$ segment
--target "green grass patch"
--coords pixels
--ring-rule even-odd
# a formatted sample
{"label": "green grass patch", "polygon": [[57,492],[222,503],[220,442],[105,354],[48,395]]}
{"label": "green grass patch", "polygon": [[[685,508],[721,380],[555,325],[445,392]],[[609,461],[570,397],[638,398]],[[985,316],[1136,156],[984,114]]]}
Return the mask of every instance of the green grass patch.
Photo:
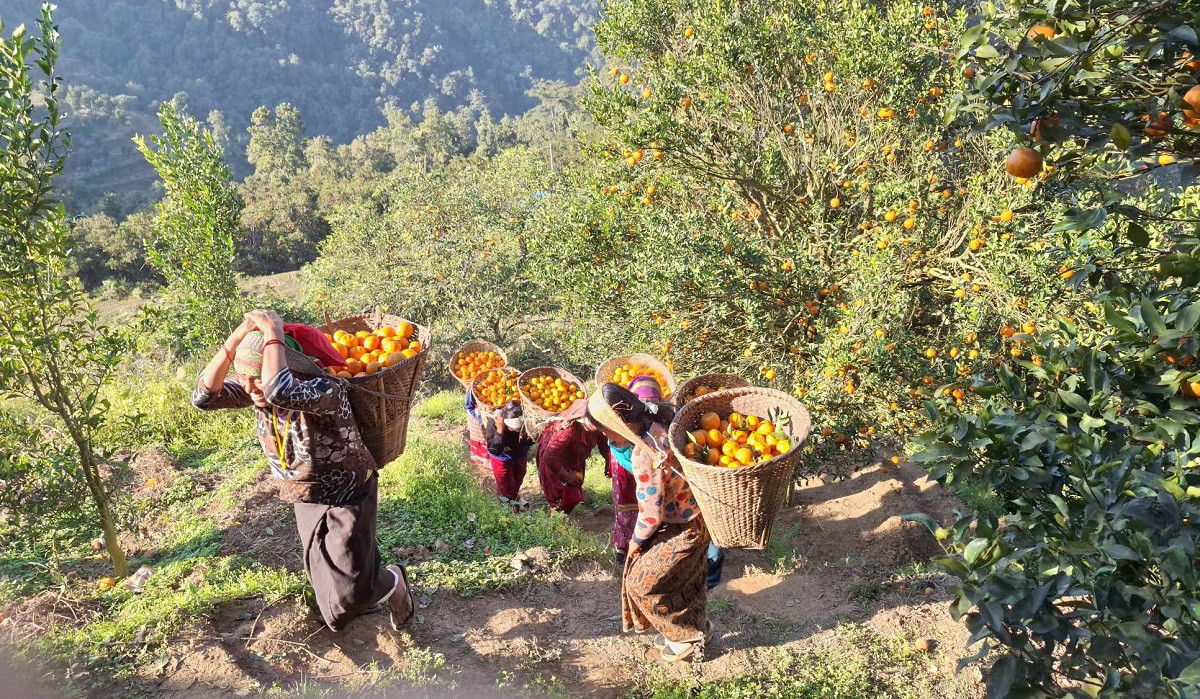
{"label": "green grass patch", "polygon": [[997,516],[1004,514],[1004,501],[1002,497],[982,482],[968,479],[964,481],[956,481],[953,487],[956,494],[963,503],[969,510],[978,514]]}
{"label": "green grass patch", "polygon": [[776,649],[762,651],[752,658],[750,671],[735,678],[714,682],[696,679],[678,680],[651,679],[644,688],[634,695],[656,699],[749,699],[753,697],[788,699],[811,699],[871,697],[889,699],[917,699],[937,695],[934,684],[939,679],[924,668],[920,655],[910,650],[901,639],[885,637],[861,625],[843,625],[838,628],[836,640],[827,646],[807,651]]}
{"label": "green grass patch", "polygon": [[[519,578],[507,564],[514,552],[537,546],[549,547],[559,563],[578,557],[603,558],[604,546],[597,538],[579,529],[561,514],[534,510],[518,515],[486,492],[469,472],[461,446],[418,434],[411,435],[405,454],[381,472],[379,536],[385,552],[397,547],[422,545],[433,551],[435,559],[413,567],[414,576],[426,586],[437,586],[464,594],[508,587]],[[440,552],[437,545],[439,539],[444,545]]]}
{"label": "green grass patch", "polygon": [[184,628],[187,622],[234,601],[257,597],[272,602],[300,593],[307,584],[303,575],[266,567],[239,557],[202,557],[162,563],[141,593],[130,592],[119,587],[106,591],[97,591],[83,601],[100,606],[99,613],[81,626],[57,627],[37,642],[34,647],[64,661],[84,659],[94,668],[106,668],[117,679],[132,667],[128,665],[151,653]]}
{"label": "green grass patch", "polygon": [[452,390],[446,390],[435,394],[421,402],[414,411],[414,416],[425,419],[436,420],[455,426],[466,427],[465,395],[462,391]]}

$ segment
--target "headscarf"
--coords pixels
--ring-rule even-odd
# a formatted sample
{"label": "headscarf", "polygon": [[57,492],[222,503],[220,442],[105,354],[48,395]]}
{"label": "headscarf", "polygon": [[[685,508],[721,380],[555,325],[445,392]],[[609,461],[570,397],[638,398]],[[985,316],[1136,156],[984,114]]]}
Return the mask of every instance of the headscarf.
{"label": "headscarf", "polygon": [[[248,333],[239,344],[234,357],[234,370],[237,374],[252,378],[258,378],[262,377],[263,357],[263,349],[265,342],[265,338],[262,332],[255,330]],[[294,339],[285,335],[284,342],[286,346],[296,351],[301,351],[300,346]]]}
{"label": "headscarf", "polygon": [[[306,356],[322,368],[344,365],[345,361],[321,331],[314,327],[301,324],[285,324],[283,341],[287,348]],[[234,369],[237,374],[258,379],[262,375],[264,336],[260,331],[255,330],[248,333],[239,345],[234,357]]]}

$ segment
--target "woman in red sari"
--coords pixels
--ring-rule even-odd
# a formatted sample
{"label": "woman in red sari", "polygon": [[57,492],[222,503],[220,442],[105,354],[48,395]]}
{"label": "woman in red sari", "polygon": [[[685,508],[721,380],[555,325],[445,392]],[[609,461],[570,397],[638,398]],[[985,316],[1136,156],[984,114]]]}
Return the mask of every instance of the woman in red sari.
{"label": "woman in red sari", "polygon": [[549,507],[570,514],[575,507],[583,501],[583,485],[587,460],[593,450],[597,448],[605,459],[609,458],[608,442],[600,431],[586,416],[586,400],[577,401],[557,419],[550,422],[545,428],[539,440],[536,453],[538,476]]}

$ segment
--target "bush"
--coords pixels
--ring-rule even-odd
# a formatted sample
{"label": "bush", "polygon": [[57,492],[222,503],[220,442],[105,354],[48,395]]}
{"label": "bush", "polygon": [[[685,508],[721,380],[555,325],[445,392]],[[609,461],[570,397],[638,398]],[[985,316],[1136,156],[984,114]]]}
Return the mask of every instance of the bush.
{"label": "bush", "polygon": [[924,520],[948,546],[942,567],[964,580],[955,608],[983,647],[976,659],[1003,649],[988,673],[988,696],[1195,696],[1200,680],[1200,587],[1195,555],[1200,453],[1196,443],[1200,306],[1200,190],[1195,184],[1199,116],[1179,101],[1196,84],[1197,12],[1183,4],[1124,1],[1050,6],[1026,1],[986,9],[979,23],[964,33],[959,52],[974,80],[958,102],[982,127],[1006,126],[1018,147],[1035,148],[1046,161],[1037,218],[1029,217],[1023,236],[1045,241],[1066,288],[1083,293],[1082,303],[1058,319],[1023,328],[1009,340],[1008,360],[995,377],[973,376],[973,391],[987,399],[975,410],[932,401],[926,407],[936,423],[918,456],[943,483],[972,479],[1000,495],[1002,512],[965,516],[949,530]]}

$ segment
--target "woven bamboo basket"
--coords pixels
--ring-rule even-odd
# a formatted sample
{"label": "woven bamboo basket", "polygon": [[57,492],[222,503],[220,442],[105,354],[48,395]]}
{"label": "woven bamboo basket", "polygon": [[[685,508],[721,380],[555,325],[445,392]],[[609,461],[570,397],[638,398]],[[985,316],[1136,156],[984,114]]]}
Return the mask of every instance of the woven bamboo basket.
{"label": "woven bamboo basket", "polygon": [[518,380],[518,386],[523,412],[523,417],[527,434],[534,440],[539,439],[546,426],[552,421],[559,418],[564,413],[556,413],[544,409],[527,396],[524,389],[525,384],[531,379],[541,376],[549,376],[562,379],[584,393],[583,401],[587,399],[587,392],[583,382],[567,370],[554,367],[539,367],[522,372]]}
{"label": "woven bamboo basket", "polygon": [[483,372],[472,381],[469,388],[476,401],[476,406],[475,410],[478,416],[483,420],[493,419],[501,406],[492,406],[483,400],[478,393],[477,388],[480,381],[489,375],[495,372],[510,372],[515,378],[519,378],[520,374],[519,370],[513,367],[507,365],[504,367],[496,368]]}
{"label": "woven bamboo basket", "polygon": [[328,335],[339,329],[346,332],[373,331],[384,326],[399,327],[402,322],[410,322],[414,327],[414,337],[422,344],[422,350],[417,354],[370,376],[343,379],[349,386],[349,400],[364,442],[381,468],[403,453],[406,443],[408,422],[413,398],[424,368],[431,342],[431,334],[428,328],[394,315],[384,314],[377,308],[374,313],[366,313],[333,320],[327,314],[324,330]]}
{"label": "woven bamboo basket", "polygon": [[729,374],[718,374],[714,373],[695,377],[687,381],[680,387],[673,400],[678,407],[682,407],[694,399],[696,390],[702,386],[706,386],[714,391],[723,389],[748,387],[752,384],[742,377]]}
{"label": "woven bamboo basket", "polygon": [[505,351],[495,344],[481,340],[474,340],[465,344],[457,351],[452,356],[449,361],[448,368],[451,375],[465,390],[469,390],[471,381],[462,379],[455,374],[453,369],[461,355],[473,352],[483,352],[490,351],[498,354],[504,362],[505,367],[508,363],[508,359]]}
{"label": "woven bamboo basket", "polygon": [[[811,419],[805,408],[792,396],[776,390],[757,387],[726,389],[696,398],[679,411],[669,429],[671,446],[691,486],[712,537],[719,547],[730,548],[764,549],[768,543],[776,515],[786,506],[794,471],[801,457],[801,449],[811,429]],[[683,453],[688,441],[687,433],[698,429],[701,415],[712,410],[723,416],[735,411],[745,415],[766,416],[771,408],[779,408],[789,414],[792,447],[789,452],[762,463],[733,468],[712,466],[687,458]]]}
{"label": "woven bamboo basket", "polygon": [[640,353],[635,354],[613,357],[604,362],[597,370],[595,377],[597,389],[604,383],[611,382],[613,373],[616,369],[625,364],[630,363],[652,368],[660,372],[667,385],[665,389],[663,398],[668,400],[677,393],[676,381],[673,374],[662,361],[652,355]]}

